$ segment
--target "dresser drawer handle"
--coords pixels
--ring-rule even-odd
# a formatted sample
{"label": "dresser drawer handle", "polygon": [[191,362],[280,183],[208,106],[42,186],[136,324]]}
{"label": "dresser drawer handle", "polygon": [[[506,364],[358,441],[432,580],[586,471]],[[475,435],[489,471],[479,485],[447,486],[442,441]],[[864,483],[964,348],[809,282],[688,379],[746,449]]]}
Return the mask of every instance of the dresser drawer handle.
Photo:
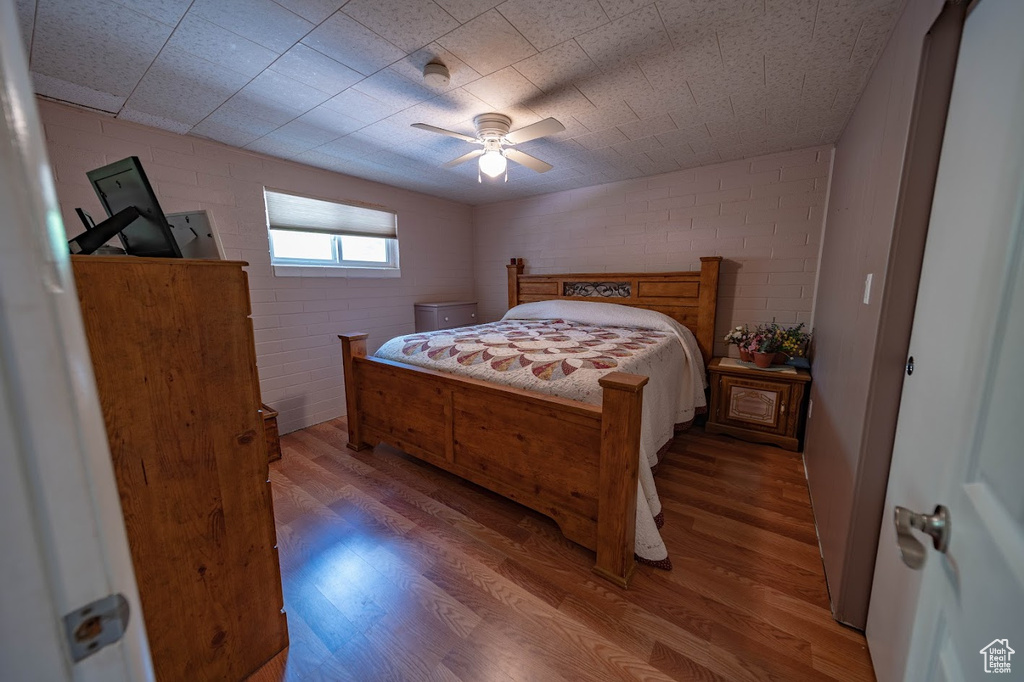
{"label": "dresser drawer handle", "polygon": [[449,321],[449,317],[445,316],[444,319],[444,321]]}
{"label": "dresser drawer handle", "polygon": [[475,319],[476,315],[475,313],[471,313],[470,317]]}

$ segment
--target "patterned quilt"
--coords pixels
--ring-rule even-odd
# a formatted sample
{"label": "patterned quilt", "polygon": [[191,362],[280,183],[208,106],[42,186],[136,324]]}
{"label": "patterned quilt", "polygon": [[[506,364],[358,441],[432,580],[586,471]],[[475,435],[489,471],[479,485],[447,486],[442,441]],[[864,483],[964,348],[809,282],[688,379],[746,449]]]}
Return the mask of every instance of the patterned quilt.
{"label": "patterned quilt", "polygon": [[597,379],[613,370],[642,374],[674,352],[679,353],[678,343],[672,334],[658,330],[598,326],[560,319],[546,320],[508,320],[469,327],[403,336],[390,341],[377,351],[377,356],[409,364],[466,375],[496,383],[542,392],[593,404],[601,404],[601,391]]}

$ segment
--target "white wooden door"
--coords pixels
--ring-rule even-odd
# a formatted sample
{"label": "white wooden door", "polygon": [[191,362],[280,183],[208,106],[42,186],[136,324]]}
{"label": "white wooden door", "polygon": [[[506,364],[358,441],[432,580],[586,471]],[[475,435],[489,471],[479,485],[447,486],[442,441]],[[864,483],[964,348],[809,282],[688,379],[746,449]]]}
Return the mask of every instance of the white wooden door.
{"label": "white wooden door", "polygon": [[[0,681],[32,682],[148,680],[153,678],[144,626],[111,462],[80,316],[65,240],[13,2],[0,0]],[[125,637],[75,664],[65,639],[62,616],[115,592],[126,597],[131,612]]]}
{"label": "white wooden door", "polygon": [[[1024,252],[1024,3],[1019,0],[981,0],[967,17],[951,100],[911,340],[915,372],[905,381],[867,626],[868,643],[880,682],[984,679],[1002,666],[1010,666],[1006,679],[1024,679]],[[930,514],[937,503],[948,506],[951,524],[947,554],[936,552],[923,532],[915,535],[928,547],[924,568],[914,571],[902,563],[892,516],[895,505]]]}

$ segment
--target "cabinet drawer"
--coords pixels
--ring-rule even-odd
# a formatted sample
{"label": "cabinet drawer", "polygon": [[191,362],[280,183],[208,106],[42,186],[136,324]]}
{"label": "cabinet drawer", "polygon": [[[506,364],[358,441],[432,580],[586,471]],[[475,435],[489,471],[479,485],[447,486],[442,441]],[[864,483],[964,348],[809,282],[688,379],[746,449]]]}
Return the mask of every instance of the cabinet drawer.
{"label": "cabinet drawer", "polygon": [[475,302],[454,302],[449,304],[441,303],[431,303],[415,304],[415,314],[416,332],[422,332],[431,331],[477,324],[477,306]]}
{"label": "cabinet drawer", "polygon": [[786,408],[789,401],[789,385],[785,384],[723,376],[721,380],[721,397],[719,418],[721,422],[734,424],[748,428],[785,433]]}
{"label": "cabinet drawer", "polygon": [[477,324],[477,307],[474,303],[446,308],[438,308],[439,328],[457,327],[468,326]]}

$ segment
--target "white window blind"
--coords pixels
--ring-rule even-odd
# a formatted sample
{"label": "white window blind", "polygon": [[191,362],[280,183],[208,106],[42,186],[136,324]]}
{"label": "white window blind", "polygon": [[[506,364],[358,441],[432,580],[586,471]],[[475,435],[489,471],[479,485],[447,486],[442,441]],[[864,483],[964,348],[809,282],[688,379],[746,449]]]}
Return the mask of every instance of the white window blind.
{"label": "white window blind", "polygon": [[397,214],[390,210],[322,200],[275,190],[265,189],[265,196],[269,228],[273,230],[322,233],[334,235],[374,237],[397,239]]}

